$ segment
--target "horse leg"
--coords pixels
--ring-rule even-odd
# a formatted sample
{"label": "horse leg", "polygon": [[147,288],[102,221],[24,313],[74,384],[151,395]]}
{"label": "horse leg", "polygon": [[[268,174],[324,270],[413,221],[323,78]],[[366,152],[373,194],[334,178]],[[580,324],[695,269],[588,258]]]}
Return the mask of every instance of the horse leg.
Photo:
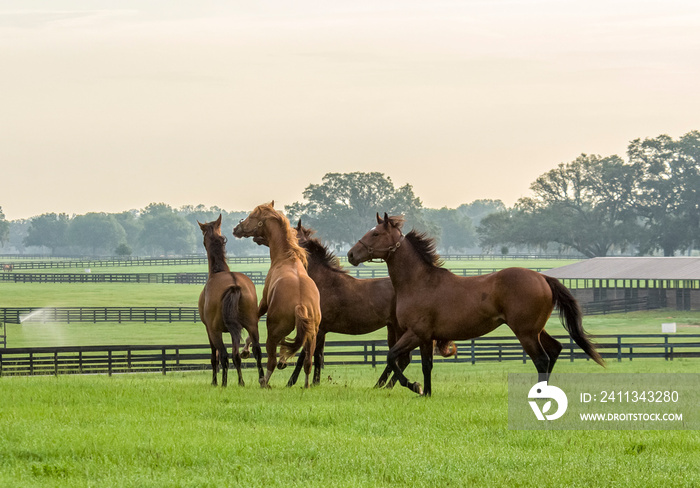
{"label": "horse leg", "polygon": [[310,375],[315,351],[316,341],[316,335],[312,335],[314,336],[306,339],[303,347],[306,354],[304,360],[305,383],[304,388],[307,389],[310,387],[309,379]]}
{"label": "horse leg", "polygon": [[262,355],[259,340],[259,334],[257,326],[257,320],[255,320],[253,326],[247,325],[244,324],[244,328],[248,331],[248,335],[245,347],[241,354],[241,359],[246,359],[250,356],[244,356],[245,348],[248,348],[252,343],[253,352],[253,356],[256,362],[259,379],[264,378],[264,372],[262,366]]}
{"label": "horse leg", "polygon": [[533,334],[534,335],[521,336],[517,336],[524,350],[532,360],[538,372],[538,382],[548,381],[550,368],[550,358],[541,343],[538,336]]}
{"label": "horse leg", "polygon": [[420,346],[422,370],[424,378],[424,389],[423,394],[427,397],[431,396],[431,376],[433,365],[433,344],[433,341],[423,342]]}
{"label": "horse leg", "polygon": [[228,365],[228,355],[226,347],[221,336],[213,338],[213,346],[215,349],[218,356],[218,362],[221,368],[222,372],[222,380],[221,387],[227,387]]}
{"label": "horse leg", "polygon": [[399,383],[403,386],[408,388],[416,393],[420,394],[424,393],[420,384],[416,382],[408,384],[409,382],[398,364],[398,358],[405,354],[409,353],[414,349],[420,345],[422,341],[411,331],[407,330],[397,342],[390,350],[387,356],[387,363],[392,370]]}
{"label": "horse leg", "polygon": [[242,373],[241,367],[242,359],[239,353],[239,345],[232,334],[233,343],[232,347],[233,363],[236,369],[238,376],[238,386],[245,386],[245,384]]}
{"label": "horse leg", "polygon": [[277,339],[273,336],[268,336],[266,341],[267,363],[267,370],[264,377],[260,377],[259,381],[262,388],[269,388],[269,380],[277,365]]}
{"label": "horse leg", "polygon": [[544,348],[546,352],[549,357],[549,361],[548,374],[551,374],[555,363],[563,347],[561,343],[551,336],[544,330],[540,334],[540,342]]}
{"label": "horse leg", "polygon": [[303,362],[305,358],[306,354],[305,350],[302,349],[299,354],[294,370],[287,384],[287,387],[292,387],[297,381],[301,370],[303,366]]}
{"label": "horse leg", "polygon": [[314,366],[313,385],[320,385],[320,380],[321,372],[324,366],[324,358],[325,336],[325,332],[319,332],[316,337],[315,349],[314,356]]}
{"label": "horse leg", "polygon": [[212,375],[212,379],[211,386],[217,386],[217,377],[218,365],[217,350],[210,339],[211,357]]}
{"label": "horse leg", "polygon": [[[411,353],[409,352],[402,355],[397,359],[397,363],[402,372],[403,372],[410,363],[411,359]],[[395,374],[389,381],[386,386],[387,389],[392,389],[397,381]]]}

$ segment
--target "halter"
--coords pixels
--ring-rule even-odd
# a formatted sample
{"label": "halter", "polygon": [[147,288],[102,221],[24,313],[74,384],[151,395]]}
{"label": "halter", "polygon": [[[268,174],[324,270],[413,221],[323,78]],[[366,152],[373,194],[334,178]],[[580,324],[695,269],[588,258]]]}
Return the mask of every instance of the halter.
{"label": "halter", "polygon": [[[397,251],[405,237],[401,232],[399,240],[394,244],[388,248],[380,249],[374,249],[361,240],[357,241],[364,246],[369,254],[369,258],[368,262],[381,262],[381,260],[386,260],[392,254]],[[379,258],[378,257],[379,261],[374,261],[374,251],[381,253],[386,252],[389,254],[384,258]]]}

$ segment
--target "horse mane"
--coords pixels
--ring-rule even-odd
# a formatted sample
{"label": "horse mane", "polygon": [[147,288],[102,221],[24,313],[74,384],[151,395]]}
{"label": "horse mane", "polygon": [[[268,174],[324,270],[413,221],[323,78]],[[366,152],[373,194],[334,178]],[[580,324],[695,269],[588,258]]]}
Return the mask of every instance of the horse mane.
{"label": "horse mane", "polygon": [[309,256],[316,259],[324,266],[332,271],[347,274],[347,270],[341,267],[338,257],[330,251],[326,245],[322,244],[318,238],[308,238],[301,246],[307,250]]}
{"label": "horse mane", "polygon": [[437,245],[435,239],[422,232],[419,232],[414,229],[405,235],[405,239],[409,241],[423,261],[430,266],[438,268],[442,268],[444,263],[436,250]]}
{"label": "horse mane", "polygon": [[225,237],[214,233],[213,231],[208,231],[205,235],[208,245],[206,248],[209,259],[210,259],[212,272],[230,271],[227,262],[225,245],[227,241]]}
{"label": "horse mane", "polygon": [[288,253],[288,257],[294,259],[299,259],[305,268],[308,268],[307,251],[298,244],[296,232],[291,226],[289,220],[282,214],[273,208],[273,204],[264,204],[256,207],[256,210],[260,212],[259,218],[262,220],[269,218],[273,219],[279,223],[283,231],[285,240],[289,248]]}

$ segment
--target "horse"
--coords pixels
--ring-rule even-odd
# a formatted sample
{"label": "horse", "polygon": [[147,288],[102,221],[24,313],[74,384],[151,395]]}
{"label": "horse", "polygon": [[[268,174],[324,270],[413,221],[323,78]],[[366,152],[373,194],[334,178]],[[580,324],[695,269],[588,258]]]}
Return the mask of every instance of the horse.
{"label": "horse", "polygon": [[[244,386],[241,368],[241,359],[248,357],[248,346],[252,343],[254,357],[256,361],[259,377],[263,377],[261,348],[259,342],[256,289],[250,278],[243,273],[231,272],[226,260],[225,244],[227,239],[221,234],[221,214],[216,221],[205,223],[198,223],[202,232],[204,245],[208,256],[208,279],[199,297],[198,306],[201,320],[205,324],[211,349],[212,385],[217,386],[217,366],[220,365],[222,372],[222,387],[227,386],[228,366],[228,353],[222,335],[227,331],[231,334],[233,362],[238,374],[238,385]],[[246,330],[249,335],[244,354],[239,354],[239,345],[242,329]]]}
{"label": "horse", "polygon": [[[314,366],[313,385],[319,384],[324,361],[325,336],[329,332],[352,335],[368,334],[387,326],[387,342],[391,348],[402,334],[399,330],[395,314],[395,296],[393,287],[389,278],[359,279],[350,276],[346,270],[341,267],[338,258],[317,238],[313,237],[314,230],[302,226],[300,219],[295,229],[299,245],[308,253],[308,274],[315,283],[320,293],[320,304],[322,319],[319,326],[314,357]],[[295,369],[288,382],[288,386],[295,385],[305,357],[305,352],[301,351]],[[394,378],[387,384],[391,369],[387,366],[374,387],[391,386],[395,383]],[[404,369],[410,361],[410,354],[405,354],[399,360],[400,367]]]}
{"label": "horse", "polygon": [[[348,252],[349,262],[354,265],[376,258],[385,260],[396,295],[396,313],[399,324],[406,331],[388,353],[387,361],[401,385],[419,394],[431,396],[431,373],[433,365],[432,340],[466,340],[485,335],[505,323],[510,327],[533,362],[538,372],[538,382],[547,381],[562,348],[561,344],[543,329],[555,306],[559,308],[561,323],[575,342],[589,357],[602,366],[604,362],[582,327],[582,313],[570,291],[554,278],[523,268],[508,268],[488,275],[473,277],[459,277],[442,267],[442,262],[436,251],[435,240],[414,230],[405,235],[402,231],[403,218],[384,214],[383,220],[377,212],[377,225],[365,234]],[[425,390],[418,382],[410,383],[397,364],[397,358],[416,347],[420,347]]]}
{"label": "horse", "polygon": [[[269,387],[269,380],[276,367],[283,370],[289,358],[302,348],[305,354],[303,367],[306,375],[305,388],[309,388],[309,377],[311,369],[311,361],[315,351],[317,335],[321,318],[320,298],[318,288],[307,272],[307,252],[299,246],[296,235],[286,217],[274,209],[274,201],[269,204],[259,205],[233,229],[233,235],[238,238],[253,237],[255,242],[265,242],[270,251],[271,265],[266,277],[262,296],[258,309],[258,318],[267,313],[267,337],[266,341],[267,361],[267,370],[265,376],[260,381],[262,387]],[[292,343],[284,339],[296,328],[296,335]],[[277,360],[277,345],[281,345],[279,364]]]}
{"label": "horse", "polygon": [[3,272],[12,272],[14,268],[14,264],[3,264]]}

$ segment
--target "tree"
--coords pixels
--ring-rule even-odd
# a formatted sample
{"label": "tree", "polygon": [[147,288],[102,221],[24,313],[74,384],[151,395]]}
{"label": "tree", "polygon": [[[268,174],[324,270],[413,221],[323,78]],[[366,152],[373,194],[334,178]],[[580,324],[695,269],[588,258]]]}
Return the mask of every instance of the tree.
{"label": "tree", "polygon": [[131,250],[129,254],[135,249],[139,248],[139,240],[141,232],[143,228],[143,222],[139,217],[139,213],[136,209],[115,214],[114,217],[124,230],[126,234],[125,245],[126,243]]}
{"label": "tree", "polygon": [[0,205],[0,247],[4,247],[5,243],[9,242],[10,231],[10,227],[9,222],[5,221],[5,216],[2,210],[2,208]]}
{"label": "tree", "polygon": [[449,209],[445,207],[438,210],[434,209],[426,209],[425,212],[427,218],[439,225],[440,228],[438,241],[440,248],[447,252],[451,249],[458,252],[463,252],[476,245],[476,234],[472,224],[471,219],[460,212],[456,209]]}
{"label": "tree", "polygon": [[175,212],[170,206],[163,203],[152,203],[147,206],[140,215],[143,225],[139,238],[140,243],[154,255],[162,252],[166,254],[171,253],[186,253],[194,251],[195,241],[194,230],[184,217]]}
{"label": "tree", "polygon": [[469,218],[474,226],[478,226],[483,218],[491,214],[506,211],[506,206],[501,200],[483,199],[478,199],[470,203],[461,205],[456,209],[459,213]]}
{"label": "tree", "polygon": [[68,215],[63,213],[59,214],[51,213],[47,213],[30,219],[30,226],[24,241],[25,246],[42,246],[50,248],[53,255],[58,248],[67,246],[67,232],[70,221]]}
{"label": "tree", "polygon": [[574,249],[589,257],[604,256],[614,247],[625,248],[637,237],[636,215],[634,211],[636,174],[636,168],[616,156],[604,157],[583,154],[572,162],[564,164],[540,176],[531,186],[534,196],[520,199],[512,211],[498,213],[483,219],[479,229],[482,244],[492,246],[498,243],[546,247],[548,242],[555,242]]}
{"label": "tree", "polygon": [[126,232],[114,216],[104,213],[88,213],[84,215],[75,216],[70,223],[68,230],[68,239],[71,244],[82,249],[88,249],[93,255],[102,254],[111,254],[117,245],[126,241]]}
{"label": "tree", "polygon": [[405,216],[408,225],[425,229],[430,227],[422,215],[422,205],[419,198],[414,195],[412,187],[408,184],[396,189],[390,178],[381,173],[329,173],[324,176],[321,184],[311,184],[304,190],[303,195],[306,201],[294,203],[285,207],[286,212],[292,221],[302,217],[304,224],[314,228],[322,239],[339,244],[353,244],[375,224],[376,213]]}
{"label": "tree", "polygon": [[637,200],[637,209],[644,223],[644,231],[641,235],[640,249],[644,254],[661,248],[665,256],[673,256],[677,250],[691,248],[700,238],[700,132],[692,131],[675,141],[666,134],[650,139],[632,141],[628,147],[628,157],[640,174]]}

